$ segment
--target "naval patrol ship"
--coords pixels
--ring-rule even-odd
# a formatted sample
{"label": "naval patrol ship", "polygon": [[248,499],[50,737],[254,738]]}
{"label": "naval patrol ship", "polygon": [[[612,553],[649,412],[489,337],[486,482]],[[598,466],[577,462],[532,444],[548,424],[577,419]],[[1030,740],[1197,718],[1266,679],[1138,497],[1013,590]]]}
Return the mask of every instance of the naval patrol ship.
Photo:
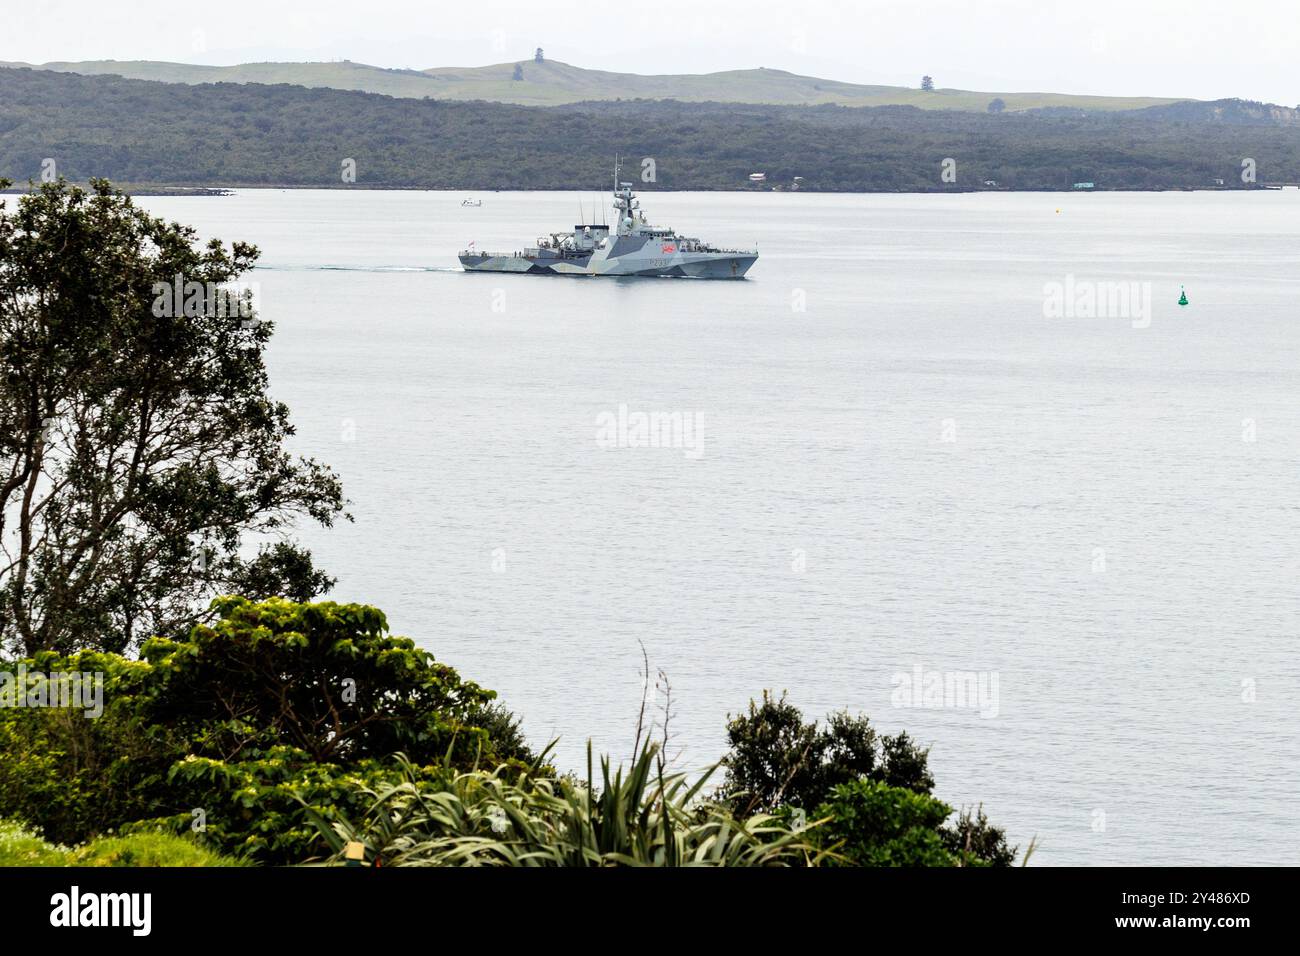
{"label": "naval patrol ship", "polygon": [[529,274],[619,276],[654,276],[741,279],[758,258],[758,251],[722,250],[696,239],[680,236],[671,229],[650,226],[630,183],[618,181],[619,166],[615,168],[613,203],[617,225],[577,224],[571,232],[555,233],[539,238],[536,245],[510,254],[463,250],[458,258],[466,271]]}

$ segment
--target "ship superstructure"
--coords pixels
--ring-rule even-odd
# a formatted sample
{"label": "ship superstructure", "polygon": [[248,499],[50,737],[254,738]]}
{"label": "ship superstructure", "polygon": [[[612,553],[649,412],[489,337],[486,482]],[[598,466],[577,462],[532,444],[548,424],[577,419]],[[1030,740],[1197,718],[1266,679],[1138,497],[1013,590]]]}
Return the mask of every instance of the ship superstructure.
{"label": "ship superstructure", "polygon": [[681,236],[670,228],[650,225],[630,182],[619,181],[620,166],[616,164],[613,195],[614,225],[587,223],[576,224],[571,232],[552,233],[538,238],[535,245],[512,253],[493,253],[464,250],[458,256],[465,270],[530,274],[628,276],[663,276],[709,278],[742,278],[758,257],[758,251],[720,249],[695,238]]}

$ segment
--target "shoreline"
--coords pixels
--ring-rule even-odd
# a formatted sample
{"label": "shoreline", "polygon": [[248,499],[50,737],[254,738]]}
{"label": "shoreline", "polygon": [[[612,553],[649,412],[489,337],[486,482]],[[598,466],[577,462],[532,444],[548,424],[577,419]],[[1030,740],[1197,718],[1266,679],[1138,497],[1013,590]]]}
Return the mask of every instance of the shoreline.
{"label": "shoreline", "polygon": [[[798,189],[706,188],[679,189],[671,188],[653,189],[654,193],[745,193],[757,195],[788,194],[806,194],[844,196],[869,195],[912,195],[917,196],[967,194],[1050,194],[1083,195],[1102,193],[1248,193],[1283,191],[1288,188],[1300,188],[1293,184],[1253,184],[1248,186],[1162,187],[1131,188],[1117,187],[1082,190],[1066,189],[1032,189],[956,187],[927,190],[821,190],[813,188]],[[207,197],[229,196],[240,190],[277,190],[281,191],[314,190],[395,192],[466,192],[470,193],[561,192],[591,193],[591,186],[534,188],[513,186],[496,188],[444,186],[338,184],[242,184],[211,186],[113,183],[114,187],[131,196],[150,197],[170,196]],[[0,195],[24,195],[28,190],[12,186],[0,191]],[[88,182],[74,182],[77,186],[88,188]]]}

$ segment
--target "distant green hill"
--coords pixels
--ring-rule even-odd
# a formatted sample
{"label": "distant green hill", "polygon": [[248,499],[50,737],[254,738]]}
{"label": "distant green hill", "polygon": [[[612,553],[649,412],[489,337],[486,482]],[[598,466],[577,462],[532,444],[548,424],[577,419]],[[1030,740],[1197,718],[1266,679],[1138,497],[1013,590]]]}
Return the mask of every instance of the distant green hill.
{"label": "distant green hill", "polygon": [[[489,101],[531,106],[553,106],[593,100],[637,99],[671,99],[687,102],[727,102],[782,105],[913,106],[922,108],[984,112],[992,100],[1000,97],[1009,112],[1048,107],[1058,107],[1105,111],[1128,110],[1177,103],[1178,99],[1147,97],[1110,97],[1031,92],[983,92],[948,89],[930,91],[890,86],[860,85],[797,75],[786,71],[762,68],[695,75],[644,75],[590,70],[551,60],[540,63],[529,60],[476,67],[442,67],[422,71],[385,69],[349,61],[305,63],[258,63],[219,67],[150,61],[98,61],[45,63],[32,68],[89,75],[115,74],[126,78],[190,84],[225,82],[293,85],[369,92],[399,97]],[[523,79],[513,80],[517,65]],[[0,63],[4,66],[30,66],[22,63]]]}
{"label": "distant green hill", "polygon": [[[1256,159],[1261,183],[1300,182],[1300,123],[1283,122],[1277,107],[1230,101],[1108,112],[1050,109],[994,115],[981,111],[941,111],[902,106],[864,107],[681,102],[672,100],[589,101],[550,108],[475,101],[421,100],[285,84],[175,84],[24,69],[0,69],[0,177],[22,184],[41,178],[47,158],[57,163],[57,173],[77,182],[97,175],[135,186],[203,187],[261,185],[352,188],[341,172],[351,167],[358,188],[505,189],[600,189],[608,180],[613,156],[656,159],[656,190],[766,190],[933,192],[1070,189],[1075,183],[1092,182],[1100,189],[1254,188],[1239,179],[1242,157]],[[949,156],[957,159],[958,180],[940,176]],[[755,170],[767,174],[761,187],[749,181]]]}
{"label": "distant green hill", "polygon": [[[32,67],[36,69],[85,75],[117,75],[127,78],[194,85],[219,82],[273,84],[289,84],[307,87],[350,90],[413,98],[433,95],[434,85],[426,75],[417,71],[391,70],[349,62],[289,63],[257,63],[226,67],[217,67],[155,61],[105,61],[54,62]],[[29,64],[0,61],[0,67],[21,67]]]}

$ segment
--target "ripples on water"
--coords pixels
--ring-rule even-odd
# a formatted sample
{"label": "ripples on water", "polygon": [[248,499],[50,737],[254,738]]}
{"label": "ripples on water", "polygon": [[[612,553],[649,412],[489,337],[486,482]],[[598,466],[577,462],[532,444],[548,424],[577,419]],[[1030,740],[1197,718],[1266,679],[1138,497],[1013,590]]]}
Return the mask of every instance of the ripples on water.
{"label": "ripples on water", "polygon": [[[335,465],[354,504],[355,524],[303,536],[340,583],[334,597],[380,605],[395,628],[502,695],[536,743],[562,733],[561,762],[577,766],[587,738],[620,755],[629,749],[640,695],[641,644],[672,681],[674,747],[688,769],[712,763],[723,751],[725,717],[765,688],[786,689],[809,716],[845,706],[930,744],[939,797],[957,805],[977,802],[1022,845],[1039,836],[1039,863],[1295,863],[1300,845],[1293,819],[1300,764],[1295,592],[1300,563],[1298,339],[1300,191],[1248,194],[869,196],[646,193],[651,218],[727,246],[758,242],[762,257],[744,283],[463,275],[454,256],[464,245],[509,250],[574,220],[576,194],[491,194],[477,210],[441,193],[243,191],[231,198],[144,199],[147,206],[213,234],[259,244],[262,314],[278,324],[270,358],[274,394],[292,406],[301,450]],[[1077,280],[1152,283],[1152,321],[1044,317],[1044,285]],[[600,447],[597,421],[626,411],[682,413],[703,430],[698,458],[679,448]],[[996,674],[997,708],[897,707],[896,674]],[[1184,284],[1192,305],[1174,305]]]}

